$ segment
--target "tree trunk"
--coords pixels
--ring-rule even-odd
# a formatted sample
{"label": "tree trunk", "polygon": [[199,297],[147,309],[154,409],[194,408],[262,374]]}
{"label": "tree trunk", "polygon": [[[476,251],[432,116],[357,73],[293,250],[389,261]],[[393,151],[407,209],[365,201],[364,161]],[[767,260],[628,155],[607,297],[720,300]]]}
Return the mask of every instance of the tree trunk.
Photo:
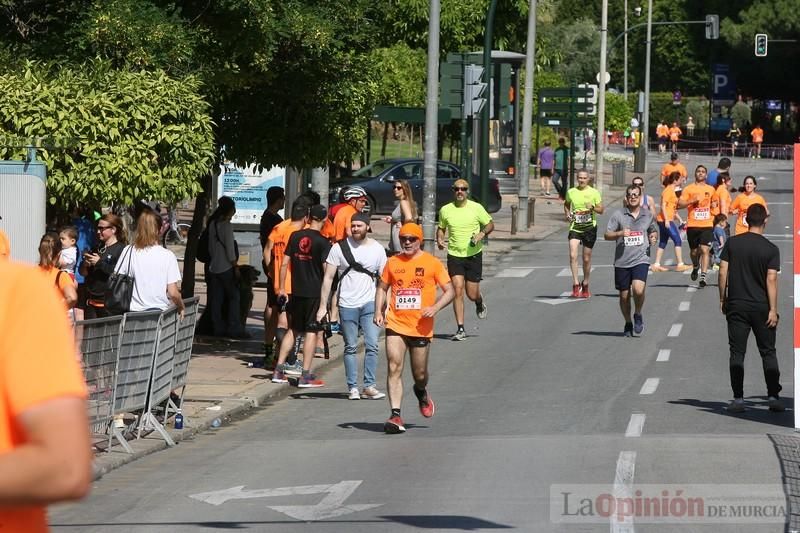
{"label": "tree trunk", "polygon": [[191,226],[187,238],[186,247],[184,255],[184,264],[182,281],[181,286],[181,294],[183,298],[189,298],[194,296],[195,286],[197,244],[204,225],[211,193],[212,184],[211,173],[209,172],[202,177],[202,190],[196,199],[194,209]]}
{"label": "tree trunk", "polygon": [[382,140],[381,152],[381,156],[383,159],[386,155],[386,150],[387,146],[388,136],[389,123],[385,121],[384,126],[384,130]]}

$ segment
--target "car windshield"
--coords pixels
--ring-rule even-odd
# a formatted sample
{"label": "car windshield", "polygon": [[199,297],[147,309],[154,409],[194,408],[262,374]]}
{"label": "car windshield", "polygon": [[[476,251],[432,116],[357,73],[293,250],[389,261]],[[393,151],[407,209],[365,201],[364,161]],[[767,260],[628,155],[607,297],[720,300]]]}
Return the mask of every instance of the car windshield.
{"label": "car windshield", "polygon": [[386,160],[380,160],[363,167],[352,174],[353,178],[376,176],[395,165],[397,163]]}

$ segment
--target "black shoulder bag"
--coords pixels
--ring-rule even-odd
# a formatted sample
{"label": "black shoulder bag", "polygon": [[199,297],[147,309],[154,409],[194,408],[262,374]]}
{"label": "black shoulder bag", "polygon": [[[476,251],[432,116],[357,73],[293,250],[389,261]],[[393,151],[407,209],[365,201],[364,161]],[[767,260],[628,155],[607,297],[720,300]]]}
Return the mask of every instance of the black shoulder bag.
{"label": "black shoulder bag", "polygon": [[344,257],[348,264],[348,268],[344,271],[340,277],[342,279],[352,270],[369,276],[377,283],[380,278],[379,273],[372,272],[356,261],[353,255],[346,238],[338,241]]}
{"label": "black shoulder bag", "polygon": [[[107,284],[104,301],[106,310],[112,314],[116,315],[123,314],[129,311],[135,284],[135,280],[133,276],[130,272],[131,257],[133,249],[133,245],[129,245],[127,251],[127,256],[128,260],[127,265],[124,265],[125,273],[123,274],[121,269],[110,274]],[[119,263],[124,264],[125,256],[124,251]]]}

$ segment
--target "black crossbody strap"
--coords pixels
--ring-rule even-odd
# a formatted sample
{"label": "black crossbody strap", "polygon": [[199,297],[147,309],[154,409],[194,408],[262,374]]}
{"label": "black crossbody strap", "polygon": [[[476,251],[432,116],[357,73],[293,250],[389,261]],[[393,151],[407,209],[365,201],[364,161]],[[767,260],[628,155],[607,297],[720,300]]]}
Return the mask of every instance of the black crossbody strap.
{"label": "black crossbody strap", "polygon": [[338,241],[344,257],[348,264],[348,268],[343,272],[341,278],[344,278],[349,272],[351,270],[370,276],[374,280],[378,278],[378,274],[370,271],[355,260],[346,238]]}

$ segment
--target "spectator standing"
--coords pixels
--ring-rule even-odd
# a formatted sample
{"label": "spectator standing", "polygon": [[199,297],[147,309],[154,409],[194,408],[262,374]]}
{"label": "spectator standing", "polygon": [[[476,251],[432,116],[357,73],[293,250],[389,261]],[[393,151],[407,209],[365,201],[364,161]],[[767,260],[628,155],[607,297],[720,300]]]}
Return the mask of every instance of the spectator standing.
{"label": "spectator standing", "polygon": [[785,410],[778,396],[781,390],[779,367],[775,348],[776,330],[779,319],[777,308],[778,290],[777,274],[780,269],[780,253],[778,248],[763,236],[768,214],[766,208],[760,204],[752,204],[746,213],[749,224],[746,232],[731,238],[722,250],[719,277],[720,309],[727,319],[730,354],[729,366],[733,399],[727,408],[729,412],[738,413],[745,411],[743,391],[744,369],[743,365],[750,331],[754,333],[761,357],[767,389],[769,410],[779,412]]}
{"label": "spectator standing", "polygon": [[211,259],[208,270],[208,296],[212,322],[213,335],[237,338],[249,338],[239,318],[240,299],[238,285],[239,272],[238,267],[238,253],[230,221],[236,212],[235,201],[229,197],[223,196],[218,199],[218,206],[208,222],[209,250]]}
{"label": "spectator standing", "polygon": [[130,311],[166,310],[171,303],[177,307],[182,320],[185,307],[177,286],[181,278],[176,257],[173,252],[161,246],[159,240],[162,220],[159,215],[151,210],[143,210],[137,220],[137,229],[133,244],[125,247],[115,267],[115,272],[132,276],[134,280]]}
{"label": "spectator standing", "polygon": [[[61,243],[58,235],[54,232],[48,232],[41,238],[39,246],[39,266],[59,292],[67,309],[70,310],[74,307],[77,301],[77,290],[75,282],[67,273],[60,270],[57,265],[59,254],[61,250]],[[73,313],[69,313],[70,317],[74,317]]]}
{"label": "spectator standing", "polygon": [[551,196],[550,188],[551,188],[555,156],[554,151],[552,150],[550,141],[545,141],[544,146],[539,151],[537,155],[537,165],[539,166],[540,180],[540,184],[542,191],[545,196]]}
{"label": "spectator standing", "polygon": [[101,318],[111,316],[105,307],[105,294],[108,287],[108,277],[113,273],[117,263],[127,243],[127,239],[122,220],[119,216],[109,213],[101,217],[97,224],[97,237],[100,243],[98,247],[83,254],[83,259],[81,263],[80,272],[85,278],[85,285],[84,318],[89,319]]}
{"label": "spectator standing", "polygon": [[554,168],[552,181],[559,196],[563,199],[567,189],[567,177],[570,157],[569,148],[567,147],[565,138],[560,137],[558,141],[558,146],[554,151]]}
{"label": "spectator standing", "polygon": [[[389,249],[392,253],[399,253],[401,249],[399,238],[399,229],[404,223],[411,222],[416,222],[418,214],[417,206],[412,194],[410,185],[407,180],[396,180],[393,184],[393,189],[394,195],[398,202],[390,217],[386,217],[385,221],[391,225]],[[351,231],[353,226],[351,225]]]}
{"label": "spectator standing", "polygon": [[760,125],[756,125],[751,131],[751,135],[752,141],[755,147],[755,151],[752,155],[752,158],[761,158],[761,147],[763,142],[764,136],[764,132]]}
{"label": "spectator standing", "polygon": [[347,189],[344,194],[344,198],[347,204],[338,210],[334,219],[334,240],[338,242],[345,237],[349,236],[351,219],[354,214],[362,212],[367,202],[367,193],[362,187],[354,186]]}
{"label": "spectator standing", "polygon": [[274,359],[274,342],[280,313],[274,286],[274,280],[269,265],[271,258],[267,252],[269,236],[274,228],[284,220],[279,213],[285,206],[285,192],[282,187],[274,186],[267,189],[266,198],[268,206],[263,213],[259,225],[259,238],[263,252],[262,263],[262,268],[267,280],[267,297],[264,314],[264,365],[268,367],[270,360]]}
{"label": "spectator standing", "polygon": [[48,531],[45,506],[56,502],[81,499],[89,492],[92,478],[92,458],[88,427],[85,384],[75,357],[73,338],[61,306],[53,293],[52,280],[26,267],[7,261],[0,261],[0,368],[0,388],[3,392],[0,402],[0,530],[7,532],[39,533]]}
{"label": "spectator standing", "polygon": [[[379,327],[374,323],[376,282],[380,277],[387,260],[384,248],[376,241],[368,236],[370,220],[367,214],[355,214],[351,223],[351,236],[333,245],[326,259],[327,266],[320,294],[320,305],[316,319],[320,323],[327,314],[326,306],[335,274],[339,274],[339,297],[338,301],[341,330],[344,341],[344,362],[349,400],[380,399],[386,396],[376,388],[376,373],[378,358],[378,345]],[[362,391],[358,390],[358,379],[357,356],[359,329],[363,332],[365,349]],[[349,249],[349,256],[344,251]]]}
{"label": "spectator standing", "polygon": [[85,208],[74,211],[71,223],[77,230],[77,264],[75,270],[75,280],[77,283],[78,301],[74,310],[76,320],[84,320],[84,308],[87,298],[85,280],[80,268],[83,261],[83,256],[84,252],[94,249],[96,244],[95,236],[95,227],[92,221],[95,215],[98,219],[100,214],[95,214],[92,209]]}

